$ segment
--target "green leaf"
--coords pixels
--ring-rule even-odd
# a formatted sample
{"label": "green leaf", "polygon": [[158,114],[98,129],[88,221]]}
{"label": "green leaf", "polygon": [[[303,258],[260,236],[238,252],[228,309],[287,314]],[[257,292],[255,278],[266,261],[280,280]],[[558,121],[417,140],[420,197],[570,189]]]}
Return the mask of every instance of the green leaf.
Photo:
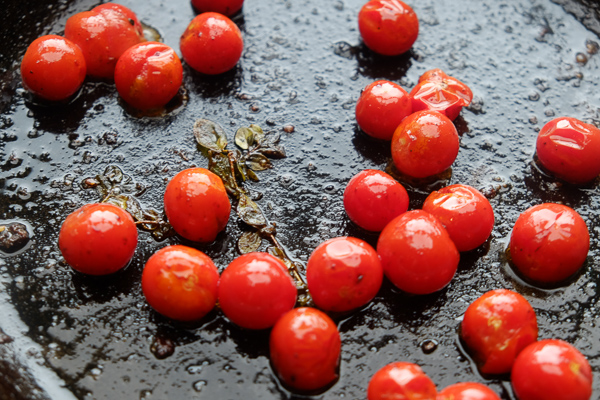
{"label": "green leaf", "polygon": [[253,181],[258,182],[259,180],[259,179],[255,172],[250,169],[247,169],[246,172],[246,176]]}
{"label": "green leaf", "polygon": [[212,121],[205,119],[198,119],[193,126],[193,131],[197,142],[203,147],[207,148],[216,152],[223,152],[227,145],[226,133],[220,125]]}
{"label": "green leaf", "polygon": [[242,234],[237,243],[238,249],[241,254],[245,254],[256,251],[258,250],[262,242],[260,235],[255,231],[250,232],[248,231]]}
{"label": "green leaf", "polygon": [[267,169],[272,168],[272,165],[268,158],[262,154],[258,153],[249,154],[244,163],[251,169],[255,171],[262,171]]}
{"label": "green leaf", "polygon": [[244,150],[246,150],[254,144],[255,140],[254,136],[254,132],[250,129],[246,127],[242,127],[237,130],[235,137],[235,142],[237,146]]}
{"label": "green leaf", "polygon": [[287,270],[291,270],[295,267],[294,266],[293,262],[289,259],[282,249],[279,248],[279,247],[271,246],[267,248],[267,252],[282,261],[286,266]]}
{"label": "green leaf", "polygon": [[285,158],[286,156],[285,150],[282,146],[274,144],[272,144],[267,147],[261,147],[261,148],[257,150],[264,155],[270,158],[274,159],[278,159]]}
{"label": "green leaf", "polygon": [[257,125],[253,124],[251,124],[249,128],[253,133],[255,143],[259,145],[264,141],[265,137],[265,135],[261,127]]}
{"label": "green leaf", "polygon": [[259,229],[267,225],[266,219],[257,204],[252,200],[245,194],[241,194],[238,202],[237,209],[237,213],[240,218],[247,224],[257,229]]}
{"label": "green leaf", "polygon": [[232,175],[229,159],[226,154],[218,153],[213,153],[209,160],[209,170],[219,176],[223,182],[226,188],[231,192],[235,193],[237,186],[235,179]]}

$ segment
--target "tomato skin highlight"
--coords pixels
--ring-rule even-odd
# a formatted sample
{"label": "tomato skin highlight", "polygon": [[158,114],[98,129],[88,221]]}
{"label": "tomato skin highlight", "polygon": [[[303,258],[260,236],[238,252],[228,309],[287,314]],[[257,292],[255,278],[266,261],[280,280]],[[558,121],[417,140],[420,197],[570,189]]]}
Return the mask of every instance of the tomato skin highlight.
{"label": "tomato skin highlight", "polygon": [[296,302],[297,290],[295,285],[284,264],[277,258],[267,253],[253,252],[241,256],[233,260],[222,273],[218,291],[219,304],[226,317],[239,326],[249,329],[263,329],[270,328],[285,313],[293,308]]}
{"label": "tomato skin highlight", "polygon": [[449,76],[440,69],[434,69],[426,72],[420,77],[417,85],[411,90],[410,95],[413,112],[424,110],[437,111],[446,116],[451,120],[456,119],[462,108],[468,106],[471,102],[473,95],[471,90],[468,86],[457,79]]}
{"label": "tomato skin highlight", "polygon": [[243,51],[243,40],[240,29],[228,18],[222,14],[211,12],[206,12],[195,17],[190,23],[180,38],[180,49],[184,60],[193,69],[203,74],[214,75],[223,73],[232,69],[238,63]]}
{"label": "tomato skin highlight", "polygon": [[204,253],[196,249],[180,245],[173,245],[161,249],[151,256],[146,263],[142,275],[142,289],[147,301],[154,310],[171,319],[182,321],[192,321],[200,319],[213,309],[216,303],[219,277],[218,271],[212,260]]}
{"label": "tomato skin highlight", "polygon": [[401,399],[414,400],[436,400],[437,392],[436,387],[432,380],[426,375],[418,365],[406,362],[394,362],[383,367],[374,374],[369,383],[367,391],[367,400],[374,400]]}
{"label": "tomato skin highlight", "polygon": [[537,318],[535,312],[527,300],[518,293],[505,289],[500,289],[487,292],[476,300],[467,308],[461,324],[461,337],[470,352],[479,366],[480,371],[485,374],[500,374],[509,373],[518,354],[528,345],[536,341],[538,334]]}
{"label": "tomato skin highlight", "polygon": [[165,212],[169,221],[177,233],[188,240],[205,243],[214,241],[218,233],[224,229],[228,222],[231,210],[231,205],[226,191],[222,181],[217,175],[204,168],[190,168],[178,173],[167,185],[164,197]]}
{"label": "tomato skin highlight", "polygon": [[85,205],[67,216],[60,229],[58,245],[67,263],[74,269],[80,272],[91,275],[104,275],[114,273],[127,265],[133,256],[138,240],[138,232],[134,221],[130,214],[119,207],[106,203],[96,203]]}
{"label": "tomato skin highlight", "polygon": [[47,35],[36,39],[29,46],[20,65],[20,69],[23,85],[27,90],[43,99],[51,101],[59,101],[68,99],[77,92],[83,83],[87,69],[85,59],[79,47],[69,40],[58,35]]}
{"label": "tomato skin highlight", "polygon": [[587,258],[590,242],[589,232],[585,222],[577,212],[569,207],[553,203],[545,203],[530,208],[521,214],[514,225],[509,244],[511,260],[518,272],[528,279],[535,283],[550,284],[557,284],[569,278],[579,271]]}
{"label": "tomato skin highlight", "polygon": [[341,346],[341,339],[336,325],[325,313],[313,308],[301,307],[289,311],[280,318],[272,329],[270,337],[270,359],[278,376],[287,386],[300,391],[312,391],[320,389],[334,382],[339,377],[339,365]]}
{"label": "tomato skin highlight", "polygon": [[472,382],[464,382],[462,383],[458,383],[448,386],[438,393],[436,400],[501,400],[499,396],[490,388],[480,383]]}
{"label": "tomato skin highlight", "polygon": [[511,380],[514,391],[519,400],[589,400],[592,395],[592,386],[593,376],[591,368],[585,357],[573,346],[561,340],[547,339],[532,344],[524,349],[519,355],[515,361],[511,376]]}
{"label": "tomato skin highlight", "polygon": [[573,184],[584,184],[596,178],[600,173],[600,130],[593,125],[584,123],[574,118],[566,117],[560,117],[549,122],[540,130],[536,143],[536,153],[539,161],[543,168],[558,178]]}
{"label": "tomato skin highlight", "polygon": [[351,237],[338,237],[326,241],[318,246],[311,255],[307,263],[306,272],[307,284],[313,300],[319,308],[329,311],[344,312],[363,306],[373,299],[381,287],[383,276],[383,270],[377,253],[370,245],[362,240]]}
{"label": "tomato skin highlight", "polygon": [[364,170],[355,175],[349,182],[343,194],[343,200],[346,213],[351,220],[362,228],[374,232],[379,232],[394,218],[407,211],[409,203],[409,197],[407,192],[401,184],[385,172],[374,170]]}
{"label": "tomato skin highlight", "polygon": [[396,286],[406,292],[414,294],[429,294],[443,289],[451,280],[456,272],[459,261],[459,253],[447,232],[437,218],[423,210],[412,210],[397,217],[388,224],[381,233],[377,245],[377,249],[386,277]]}
{"label": "tomato skin highlight", "polygon": [[412,113],[412,108],[411,101],[406,91],[398,85],[392,82],[385,80],[379,80],[370,84],[364,88],[357,103],[355,111],[356,120],[360,128],[369,135],[375,138],[385,140],[391,140],[395,130],[405,117]]}
{"label": "tomato skin highlight", "polygon": [[459,148],[459,139],[457,131],[452,121],[438,112],[425,110],[415,112],[404,119],[402,123],[397,127],[391,142],[392,157],[395,165],[400,172],[415,178],[424,178],[441,173],[451,166],[458,154]]}
{"label": "tomato skin highlight", "polygon": [[494,214],[490,204],[483,194],[476,189],[467,185],[455,184],[433,192],[427,197],[423,205],[422,209],[432,214],[440,220],[448,232],[451,238],[460,252],[472,250],[480,246],[489,238],[494,226]]}
{"label": "tomato skin highlight", "polygon": [[122,54],[115,67],[115,84],[120,96],[130,105],[141,110],[151,110],[163,107],[179,92],[183,79],[183,69],[180,61],[174,50],[164,44],[156,42],[143,42],[131,47]]}
{"label": "tomato skin highlight", "polygon": [[193,7],[201,13],[208,12],[214,12],[222,14],[230,17],[235,14],[242,9],[243,4],[244,0],[217,0],[219,1],[211,0],[192,0]]}
{"label": "tomato skin highlight", "polygon": [[361,9],[358,16],[359,31],[366,46],[376,53],[388,56],[393,56],[408,52],[418,37],[419,29],[419,24],[417,16],[411,7],[399,0],[371,0],[364,5]]}

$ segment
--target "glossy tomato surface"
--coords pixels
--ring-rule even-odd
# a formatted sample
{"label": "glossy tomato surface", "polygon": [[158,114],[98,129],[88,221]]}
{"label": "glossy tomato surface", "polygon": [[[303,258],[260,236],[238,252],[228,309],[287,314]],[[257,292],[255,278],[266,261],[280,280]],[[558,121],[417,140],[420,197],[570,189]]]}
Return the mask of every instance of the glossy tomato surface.
{"label": "glossy tomato surface", "polygon": [[432,214],[440,220],[446,229],[457,248],[461,252],[475,249],[487,241],[493,229],[494,223],[494,213],[490,204],[483,194],[476,189],[467,185],[455,184],[433,192],[427,197],[423,205],[422,209]]}
{"label": "glossy tomato surface", "polygon": [[511,380],[514,391],[519,400],[591,400],[593,375],[591,368],[587,360],[580,351],[570,344],[561,340],[553,339],[547,339],[532,344],[522,351],[515,361],[511,376]]}
{"label": "glossy tomato surface", "polygon": [[559,283],[573,276],[582,266],[586,259],[590,243],[589,233],[585,222],[577,212],[569,207],[560,204],[550,203],[544,203],[530,208],[521,214],[515,224],[511,236],[509,245],[512,262],[520,274],[534,283],[549,284]]}
{"label": "glossy tomato surface", "polygon": [[527,300],[518,293],[505,289],[499,289],[487,292],[472,303],[465,312],[461,326],[461,337],[478,365],[481,372],[485,374],[502,374],[509,373],[516,357],[526,346],[536,341],[538,333],[537,318],[534,310]]}
{"label": "glossy tomato surface", "polygon": [[131,47],[123,53],[116,64],[114,80],[120,96],[129,104],[135,108],[142,110],[151,110],[163,107],[179,92],[183,78],[183,69],[180,61],[174,50],[165,44],[154,42],[143,42]]}
{"label": "glossy tomato surface", "polygon": [[309,290],[317,307],[329,311],[336,311],[340,312],[347,311],[363,306],[373,299],[381,287],[383,276],[383,270],[377,252],[367,243],[363,240],[351,237],[338,237],[326,241],[318,246],[311,255],[308,261],[306,269],[306,277]]}
{"label": "glossy tomato surface", "polygon": [[208,12],[214,12],[222,14],[227,16],[231,16],[235,14],[242,9],[243,4],[244,0],[192,0],[192,4],[196,10],[197,10],[201,13]]}
{"label": "glossy tomato surface", "polygon": [[369,231],[379,232],[394,218],[407,211],[409,203],[408,193],[401,184],[385,172],[377,170],[364,170],[355,175],[349,182],[343,194],[344,207],[349,219],[361,227]]}
{"label": "glossy tomato surface", "polygon": [[206,12],[195,17],[190,23],[180,38],[180,47],[183,58],[190,67],[201,73],[211,75],[220,74],[230,70],[238,63],[243,51],[243,40],[241,32],[237,25],[227,17],[221,14],[212,12]]}
{"label": "glossy tomato surface", "polygon": [[204,168],[192,168],[179,172],[167,185],[164,197],[165,212],[169,221],[177,233],[186,239],[198,242],[212,242],[220,232],[225,228],[229,219],[231,208],[230,201],[222,181],[217,175]]}
{"label": "glossy tomato surface", "polygon": [[436,400],[501,400],[497,393],[485,385],[475,382],[463,382],[461,383],[457,383],[446,387],[438,393]]}
{"label": "glossy tomato surface", "polygon": [[412,111],[411,101],[406,91],[401,87],[395,83],[385,80],[378,80],[365,87],[362,91],[356,106],[355,113],[357,123],[364,132],[373,137],[385,140],[391,140],[396,129],[403,119],[409,115]]}
{"label": "glossy tomato surface", "polygon": [[180,245],[173,245],[161,249],[152,255],[145,264],[142,275],[142,289],[147,301],[154,310],[171,319],[182,321],[193,321],[201,318],[213,309],[216,303],[219,277],[218,271],[210,257],[196,249]]}
{"label": "glossy tomato surface", "polygon": [[536,153],[541,166],[553,175],[565,181],[575,184],[582,184],[590,181],[597,177],[600,173],[600,129],[593,125],[585,123],[574,118],[567,117],[555,118],[543,126],[538,135],[536,146]]}
{"label": "glossy tomato surface", "polygon": [[62,224],[59,235],[58,245],[65,260],[72,268],[80,272],[91,275],[104,275],[114,273],[127,265],[135,252],[138,239],[138,232],[134,221],[130,214],[119,207],[106,203],[96,203],[86,205],[71,213]]}
{"label": "glossy tomato surface", "polygon": [[437,392],[436,387],[432,380],[426,375],[418,365],[407,362],[394,362],[383,367],[374,374],[369,383],[367,391],[367,400],[374,400],[401,399],[412,400],[436,400]]}
{"label": "glossy tomato surface", "polygon": [[113,3],[109,2],[110,3],[105,3],[94,7],[93,11],[99,12],[105,9],[111,9],[125,15],[133,26],[140,37],[144,37],[143,27],[136,14],[132,10],[127,7],[120,4]]}
{"label": "glossy tomato surface", "polygon": [[442,289],[449,283],[457,270],[459,259],[459,253],[447,232],[437,218],[423,210],[414,210],[405,213],[391,221],[382,231],[377,244],[377,251],[380,257],[385,274],[394,285],[406,292],[416,294],[428,294]]}
{"label": "glossy tomato surface", "polygon": [[232,261],[222,273],[218,293],[219,304],[226,317],[239,326],[249,329],[264,329],[272,327],[279,318],[295,306],[297,293],[296,286],[282,261],[267,253],[255,252],[242,255]]}
{"label": "glossy tomato surface", "polygon": [[444,115],[434,111],[417,111],[406,117],[396,130],[391,141],[392,157],[395,165],[400,172],[415,178],[424,178],[438,174],[450,167],[456,158],[459,148],[459,138],[456,128],[450,119]]}
{"label": "glossy tomato surface", "polygon": [[411,90],[410,95],[412,102],[413,111],[426,110],[437,111],[447,116],[450,120],[454,120],[459,114],[462,108],[468,106],[471,102],[473,95],[471,90],[468,86],[457,79],[447,75],[440,69],[434,69],[424,73],[419,79],[419,83]]}
{"label": "glossy tomato surface", "polygon": [[419,29],[419,22],[416,14],[410,6],[399,0],[371,0],[364,5],[361,9],[358,16],[359,31],[366,46],[377,53],[388,56],[393,56],[408,52],[418,37]]}
{"label": "glossy tomato surface", "polygon": [[339,363],[341,348],[341,342],[340,335],[336,326],[329,316],[317,309],[304,307],[294,309],[283,315],[277,322],[271,331],[270,340],[270,359],[278,376],[287,387],[302,391],[312,391],[324,388],[339,378]]}
{"label": "glossy tomato surface", "polygon": [[20,69],[23,85],[27,90],[45,100],[54,101],[66,100],[77,92],[85,79],[87,69],[85,59],[79,47],[69,40],[57,35],[47,35],[34,40],[28,48],[21,62]]}

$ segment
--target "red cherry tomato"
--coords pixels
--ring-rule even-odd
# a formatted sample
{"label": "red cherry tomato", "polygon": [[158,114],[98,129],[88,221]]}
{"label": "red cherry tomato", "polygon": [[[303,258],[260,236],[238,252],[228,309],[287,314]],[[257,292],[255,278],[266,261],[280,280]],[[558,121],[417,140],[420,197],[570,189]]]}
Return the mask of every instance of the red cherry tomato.
{"label": "red cherry tomato", "polygon": [[390,56],[398,55],[407,52],[412,46],[418,37],[419,29],[419,24],[417,16],[411,7],[399,0],[371,0],[364,5],[361,9],[358,16],[359,30],[365,45],[375,52],[383,55]]}
{"label": "red cherry tomato", "polygon": [[47,35],[34,40],[27,49],[20,66],[21,75],[24,87],[28,90],[41,98],[52,101],[66,100],[78,91],[84,81],[86,73],[86,64],[84,56],[79,47],[69,40],[55,35]]}
{"label": "red cherry tomato", "polygon": [[400,172],[415,178],[422,178],[438,174],[450,167],[456,158],[459,148],[459,139],[457,131],[453,123],[446,116],[434,111],[418,111],[405,118],[397,128],[391,142],[392,155],[394,163]]}
{"label": "red cherry tomato", "polygon": [[116,65],[114,78],[117,90],[122,98],[130,105],[141,110],[149,110],[161,108],[167,104],[178,92],[183,79],[183,69],[180,61],[174,50],[165,44],[154,42],[144,42],[131,47],[123,53]]}
{"label": "red cherry tomato", "polygon": [[312,308],[296,308],[283,315],[277,322],[271,331],[270,340],[270,358],[277,374],[284,384],[296,390],[309,391],[320,389],[332,383],[338,378],[341,343],[339,332],[334,322],[327,315],[320,311]]}
{"label": "red cherry tomato", "polygon": [[412,108],[411,101],[406,91],[398,85],[392,82],[385,80],[378,80],[368,85],[362,92],[356,106],[355,112],[357,123],[364,132],[373,137],[385,140],[391,140],[395,130],[405,117],[412,113]]}
{"label": "red cherry tomato", "polygon": [[65,28],[65,36],[80,47],[86,60],[88,75],[98,78],[107,79],[113,79],[115,66],[119,58],[128,48],[145,40],[136,25],[136,19],[131,19],[132,11],[126,12],[123,6],[118,7],[103,5],[88,11],[79,13],[72,16],[67,20]]}
{"label": "red cherry tomato", "polygon": [[94,7],[93,10],[99,12],[104,9],[111,9],[119,12],[123,14],[128,18],[131,25],[133,25],[136,31],[140,37],[144,37],[143,27],[136,14],[130,9],[122,5],[114,3],[105,3]]}
{"label": "red cherry tomato", "polygon": [[284,264],[277,258],[267,253],[254,252],[242,255],[231,262],[222,274],[219,286],[218,294],[219,304],[226,317],[239,326],[249,329],[264,329],[272,327],[282,315],[293,308],[296,302],[297,292],[295,285]]}
{"label": "red cherry tomato", "polygon": [[367,400],[405,399],[410,400],[436,400],[437,392],[435,384],[432,381],[422,370],[418,365],[406,362],[395,362],[385,366],[376,372],[371,379],[368,386],[367,395]]}
{"label": "red cherry tomato", "polygon": [[428,294],[442,289],[449,283],[457,270],[459,259],[459,253],[447,232],[439,221],[433,215],[421,210],[414,210],[405,213],[391,221],[382,231],[377,244],[377,251],[380,257],[385,274],[395,286],[406,292],[416,294]]}
{"label": "red cherry tomato", "polygon": [[516,222],[511,235],[510,244],[510,254],[513,264],[524,277],[536,283],[555,284],[565,280],[573,275],[581,268],[587,257],[590,241],[588,229],[584,221],[576,211],[566,206],[552,203],[544,203],[530,208],[520,215]]}
{"label": "red cherry tomato", "polygon": [[423,205],[422,209],[432,214],[442,222],[459,251],[467,251],[477,248],[489,238],[494,225],[494,213],[488,200],[476,189],[467,185],[455,184],[433,192],[427,197]]}
{"label": "red cherry tomato", "polygon": [[347,311],[363,306],[373,299],[381,287],[383,276],[383,270],[377,253],[369,244],[359,239],[351,237],[337,237],[329,240],[321,244],[314,250],[309,259],[306,270],[307,284],[313,300],[318,307],[325,310],[342,312]]}
{"label": "red cherry tomato", "polygon": [[411,90],[410,95],[412,102],[413,111],[426,110],[437,111],[447,116],[450,120],[454,120],[459,114],[462,108],[469,105],[473,97],[472,92],[469,87],[460,81],[447,75],[440,69],[434,69],[424,73],[419,79],[419,83]]}
{"label": "red cherry tomato", "polygon": [[130,214],[115,205],[104,203],[97,203],[83,206],[69,215],[63,223],[59,234],[58,245],[67,263],[74,269],[80,272],[91,275],[104,275],[114,273],[127,265],[134,253],[137,245],[138,233],[135,223]]}
{"label": "red cherry tomato", "polygon": [[364,170],[353,177],[349,182],[344,192],[343,199],[346,212],[351,220],[358,225],[363,228],[370,231],[379,232],[394,218],[407,211],[409,203],[408,193],[400,183],[384,172],[376,170]]}
{"label": "red cherry tomato", "polygon": [[211,259],[201,251],[183,245],[174,245],[163,248],[151,256],[146,263],[142,275],[142,289],[148,303],[159,313],[171,319],[182,321],[193,321],[201,318],[213,309],[216,303],[219,278],[218,270]]}
{"label": "red cherry tomato", "polygon": [[592,385],[593,377],[591,368],[585,357],[573,346],[563,341],[554,339],[547,339],[532,344],[524,349],[517,358],[514,364],[511,376],[512,385],[518,400],[589,400],[592,395]]}
{"label": "red cherry tomato", "polygon": [[219,1],[211,0],[192,0],[193,7],[201,13],[208,12],[214,12],[222,14],[227,16],[231,16],[237,13],[242,8],[243,4],[243,0],[217,0]]}
{"label": "red cherry tomato", "polygon": [[214,12],[208,12],[196,16],[190,23],[180,39],[180,49],[185,62],[198,72],[211,75],[223,73],[233,68],[240,59],[243,49],[243,41],[241,32],[235,23],[225,16]]}
{"label": "red cherry tomato", "polygon": [[165,212],[170,223],[178,234],[189,240],[200,242],[212,242],[218,233],[224,229],[229,219],[231,209],[231,205],[222,180],[215,174],[205,168],[191,168],[180,172],[168,183],[164,196]]}
{"label": "red cherry tomato", "polygon": [[515,358],[523,348],[537,340],[538,330],[535,312],[527,300],[519,294],[506,289],[500,289],[487,292],[472,303],[466,310],[461,326],[461,336],[468,349],[478,364],[481,372],[485,374],[502,374],[510,372]]}
{"label": "red cherry tomato", "polygon": [[438,393],[436,400],[501,400],[499,396],[490,388],[480,383],[472,382],[466,382],[462,383],[459,383],[448,386]]}
{"label": "red cherry tomato", "polygon": [[562,117],[553,120],[546,124],[539,132],[536,145],[536,151],[540,164],[553,175],[568,182],[575,184],[581,184],[591,181],[600,174],[600,129],[592,125],[584,123],[574,118]]}

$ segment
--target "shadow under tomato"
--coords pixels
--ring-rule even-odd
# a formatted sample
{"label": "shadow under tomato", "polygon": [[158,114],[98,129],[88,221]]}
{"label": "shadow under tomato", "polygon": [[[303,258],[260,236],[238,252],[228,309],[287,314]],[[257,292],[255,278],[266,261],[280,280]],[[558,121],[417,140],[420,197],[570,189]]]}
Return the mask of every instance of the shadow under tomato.
{"label": "shadow under tomato", "polygon": [[208,75],[202,74],[194,70],[186,64],[184,64],[184,85],[190,92],[195,93],[206,99],[226,97],[234,95],[240,90],[243,74],[243,68],[238,64],[234,68],[222,74],[216,75]]}
{"label": "shadow under tomato", "polygon": [[78,299],[84,303],[96,303],[103,304],[111,301],[116,297],[130,295],[133,288],[138,286],[141,279],[140,267],[138,269],[135,257],[130,264],[118,271],[112,274],[101,276],[97,276],[87,275],[73,270],[72,281],[72,285]]}
{"label": "shadow under tomato", "polygon": [[383,77],[388,80],[397,82],[405,77],[412,64],[413,54],[412,50],[397,56],[383,56],[376,53],[369,49],[363,42],[355,48],[356,58],[358,63],[357,70],[360,75],[373,79],[380,79]]}
{"label": "shadow under tomato", "polygon": [[390,156],[391,154],[391,142],[389,141],[377,139],[370,136],[362,131],[356,123],[354,126],[354,135],[352,139],[352,143],[354,147],[360,154],[360,155],[376,164],[385,164]]}

